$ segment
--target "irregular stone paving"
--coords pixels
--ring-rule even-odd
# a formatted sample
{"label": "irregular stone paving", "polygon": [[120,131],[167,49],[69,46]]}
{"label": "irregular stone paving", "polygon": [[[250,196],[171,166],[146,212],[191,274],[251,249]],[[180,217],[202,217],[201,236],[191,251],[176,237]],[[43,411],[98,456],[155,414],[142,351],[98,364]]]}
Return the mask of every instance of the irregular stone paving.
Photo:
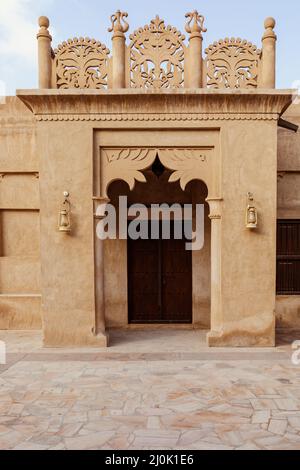
{"label": "irregular stone paving", "polygon": [[284,359],[267,350],[264,360],[251,360],[251,352],[242,360],[227,360],[225,354],[203,360],[152,360],[150,355],[135,361],[131,353],[130,360],[99,357],[91,354],[83,361],[66,359],[63,352],[51,356],[51,351],[45,353],[44,358],[24,355],[6,368],[0,366],[0,449],[57,449],[131,449],[191,449],[300,449],[300,366],[293,366],[288,353]]}

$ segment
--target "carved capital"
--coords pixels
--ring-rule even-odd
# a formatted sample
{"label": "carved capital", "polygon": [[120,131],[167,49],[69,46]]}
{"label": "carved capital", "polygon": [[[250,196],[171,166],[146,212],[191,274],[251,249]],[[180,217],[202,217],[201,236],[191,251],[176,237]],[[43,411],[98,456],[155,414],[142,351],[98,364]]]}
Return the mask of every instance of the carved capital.
{"label": "carved capital", "polygon": [[216,214],[212,213],[214,214],[209,214],[209,219],[212,220],[221,220],[222,216],[220,214]]}
{"label": "carved capital", "polygon": [[185,16],[187,19],[187,23],[185,27],[186,32],[192,35],[193,36],[197,35],[198,36],[200,35],[202,38],[202,32],[207,32],[207,30],[204,26],[204,22],[205,20],[204,16],[200,15],[197,10],[193,10],[195,11],[186,14]]}
{"label": "carved capital", "polygon": [[97,197],[93,197],[94,209],[94,218],[98,220],[100,220],[104,218],[106,216],[103,216],[99,215],[99,207],[103,206],[107,207],[105,206],[110,203],[110,199],[106,197],[99,196]]}
{"label": "carved capital", "polygon": [[114,14],[112,15],[110,19],[112,24],[111,28],[108,29],[108,32],[113,32],[115,36],[119,36],[123,37],[125,33],[129,30],[129,25],[127,21],[124,19],[128,17],[128,13],[126,12],[122,12],[119,10]]}
{"label": "carved capital", "polygon": [[221,220],[222,217],[221,212],[222,205],[223,199],[221,198],[207,198],[206,201],[209,204],[210,210],[209,218],[212,220]]}

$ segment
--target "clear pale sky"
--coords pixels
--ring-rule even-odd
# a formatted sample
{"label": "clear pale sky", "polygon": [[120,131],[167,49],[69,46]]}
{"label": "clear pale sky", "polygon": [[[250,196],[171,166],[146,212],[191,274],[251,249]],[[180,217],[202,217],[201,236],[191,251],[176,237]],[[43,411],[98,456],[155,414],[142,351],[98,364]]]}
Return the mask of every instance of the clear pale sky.
{"label": "clear pale sky", "polygon": [[295,81],[300,81],[300,0],[213,0],[207,1],[191,0],[152,0],[146,1],[128,0],[0,0],[0,79],[5,85],[7,95],[14,94],[17,88],[37,88],[37,58],[36,47],[37,19],[41,14],[50,17],[53,40],[53,48],[62,41],[75,36],[93,37],[111,47],[110,35],[107,31],[110,15],[118,9],[129,12],[130,32],[148,23],[157,14],[165,20],[166,24],[172,24],[184,33],[185,13],[196,9],[205,16],[207,31],[204,36],[204,47],[223,37],[241,37],[250,41],[260,47],[264,20],[268,16],[273,16],[277,21],[276,31],[278,36],[277,88],[291,88]]}

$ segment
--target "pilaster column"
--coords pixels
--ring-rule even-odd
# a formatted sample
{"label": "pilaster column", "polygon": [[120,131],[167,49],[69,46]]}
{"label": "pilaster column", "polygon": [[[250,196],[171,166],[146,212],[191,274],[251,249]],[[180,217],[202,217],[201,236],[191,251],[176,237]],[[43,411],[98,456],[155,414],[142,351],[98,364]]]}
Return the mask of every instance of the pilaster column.
{"label": "pilaster column", "polygon": [[276,45],[277,37],[274,30],[276,22],[272,17],[266,19],[264,24],[265,30],[262,40],[262,62],[261,81],[260,83],[262,88],[267,88],[272,89],[276,87]]}
{"label": "pilaster column", "polygon": [[38,45],[38,56],[39,78],[39,89],[51,89],[52,73],[52,53],[51,46],[52,38],[48,30],[50,23],[48,18],[44,16],[39,18],[39,23],[40,29],[37,35]]}
{"label": "pilaster column", "polygon": [[202,45],[203,41],[202,32],[206,32],[207,30],[204,26],[204,22],[205,18],[201,15],[197,11],[185,14],[187,19],[188,17],[188,21],[185,27],[186,31],[190,34],[189,42],[188,55],[188,60],[186,66],[186,73],[185,88],[201,88],[203,85],[202,81],[203,71]]}
{"label": "pilaster column", "polygon": [[221,282],[222,278],[221,267],[221,238],[222,234],[221,231],[222,217],[221,212],[223,199],[219,198],[208,198],[207,201],[210,207],[210,212],[209,217],[211,220],[211,331],[208,335],[208,344],[211,345],[210,338],[219,334],[223,326],[222,305],[222,287]]}
{"label": "pilaster column", "polygon": [[129,15],[125,12],[121,12],[119,9],[115,14],[111,16],[112,27],[108,29],[109,32],[113,32],[112,41],[112,68],[113,72],[112,83],[112,87],[115,89],[121,89],[126,87],[126,38],[125,34],[129,28],[129,24],[125,20]]}
{"label": "pilaster column", "polygon": [[97,234],[97,225],[104,217],[106,206],[109,202],[108,198],[96,197],[94,199],[94,251],[95,273],[95,325],[94,334],[97,336],[102,335],[106,335],[105,306],[104,263],[104,241],[99,238]]}

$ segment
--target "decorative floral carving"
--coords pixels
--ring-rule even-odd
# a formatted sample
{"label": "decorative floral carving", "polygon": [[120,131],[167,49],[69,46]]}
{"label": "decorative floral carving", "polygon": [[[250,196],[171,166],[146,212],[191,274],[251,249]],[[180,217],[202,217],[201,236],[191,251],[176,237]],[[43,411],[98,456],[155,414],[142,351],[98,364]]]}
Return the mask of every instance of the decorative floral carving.
{"label": "decorative floral carving", "polygon": [[197,33],[201,35],[202,32],[207,32],[207,30],[204,26],[204,22],[205,20],[204,16],[199,14],[197,10],[193,10],[195,11],[186,14],[185,16],[187,19],[187,23],[185,27],[186,32],[190,34],[194,34]]}
{"label": "decorative floral carving", "polygon": [[158,154],[163,165],[167,168],[174,171],[169,179],[169,183],[179,181],[183,192],[189,182],[195,179],[202,179],[206,180],[209,177],[208,170],[211,170],[210,162],[208,158],[208,152],[212,150],[212,148],[202,149],[180,148],[173,148],[169,149],[160,149]]}
{"label": "decorative floral carving", "polygon": [[129,25],[127,21],[124,19],[128,17],[128,13],[126,12],[121,12],[119,9],[115,14],[110,17],[112,25],[108,30],[108,32],[114,32],[115,34],[118,33],[123,35],[125,33],[129,30]]}
{"label": "decorative floral carving", "polygon": [[93,39],[75,38],[61,44],[55,51],[56,79],[56,84],[57,88],[86,88],[97,89],[107,87],[108,61],[109,50],[102,44]]}
{"label": "decorative floral carving", "polygon": [[164,21],[157,16],[150,24],[138,30],[130,36],[131,42],[130,46],[131,56],[131,86],[134,88],[152,88],[156,89],[167,88],[178,88],[183,86],[184,78],[184,42],[185,38],[176,28],[169,26],[166,27]]}
{"label": "decorative floral carving", "polygon": [[102,165],[102,183],[101,185],[105,194],[110,183],[116,180],[121,179],[127,182],[131,190],[134,190],[135,182],[137,181],[146,183],[146,179],[142,171],[151,166],[155,159],[157,153],[155,149],[143,148],[117,148],[113,149],[103,149],[103,154],[101,159]]}
{"label": "decorative floral carving", "polygon": [[212,172],[211,167],[212,161],[209,157],[209,153],[213,151],[213,147],[206,148],[106,148],[101,150],[101,180],[102,196],[106,196],[109,184],[119,179],[126,181],[132,191],[136,181],[146,183],[146,178],[142,172],[152,166],[157,156],[165,167],[173,171],[168,182],[175,182],[180,180],[181,189],[185,190],[187,184],[194,179],[201,179],[209,183]]}
{"label": "decorative floral carving", "polygon": [[232,38],[231,40],[227,38],[213,44],[206,49],[207,58],[206,59],[206,67],[208,79],[207,84],[208,87],[221,89],[228,88],[234,89],[239,88],[256,88],[258,85],[258,77],[261,60],[261,51],[255,46],[245,40]]}

